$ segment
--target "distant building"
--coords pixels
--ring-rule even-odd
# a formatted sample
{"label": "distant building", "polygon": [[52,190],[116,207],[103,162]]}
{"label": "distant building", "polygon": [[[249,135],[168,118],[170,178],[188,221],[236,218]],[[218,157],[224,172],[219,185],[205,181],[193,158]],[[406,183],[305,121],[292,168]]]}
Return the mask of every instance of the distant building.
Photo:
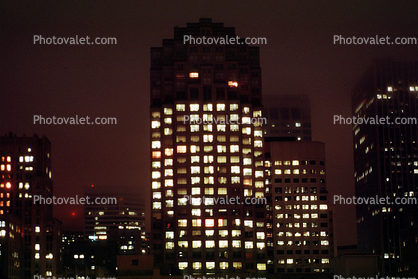
{"label": "distant building", "polygon": [[104,274],[114,274],[116,270],[116,259],[118,252],[118,242],[115,240],[105,240],[95,241],[84,239],[82,232],[77,232],[65,231],[62,238],[63,248],[63,272],[62,276],[69,277],[77,275],[80,276],[89,276],[94,278]]}
{"label": "distant building", "polygon": [[286,138],[287,140],[308,141],[312,140],[311,121],[311,114],[310,101],[308,95],[263,95],[263,116],[267,118],[267,125],[263,125],[264,133],[264,137]]}
{"label": "distant building", "polygon": [[273,224],[272,229],[268,230],[268,235],[272,235],[274,244],[271,258],[275,273],[285,273],[289,275],[300,273],[331,273],[330,260],[334,254],[332,211],[329,206],[328,192],[326,184],[325,165],[325,143],[308,141],[277,141],[273,138],[265,138],[266,152],[266,159],[265,163],[268,182],[268,195],[271,200],[271,207]]}
{"label": "distant building", "polygon": [[[88,195],[92,203],[84,205],[84,218],[85,222],[84,239],[92,241],[110,240],[118,242],[118,254],[148,254],[148,245],[145,228],[145,206],[143,198],[135,195],[119,194],[91,194]],[[107,203],[94,204],[95,199],[99,199]]]}
{"label": "distant building", "polygon": [[[34,198],[53,198],[53,185],[51,177],[51,142],[45,137],[39,138],[36,134],[32,137],[18,137],[11,133],[0,138],[1,147],[0,152],[1,161],[0,166],[1,179],[0,184],[0,220],[16,227],[13,234],[23,234],[22,250],[18,256],[19,261],[9,259],[19,265],[22,278],[33,278],[33,275],[52,276],[56,275],[59,269],[61,240],[61,222],[53,218],[53,205],[39,202]],[[12,215],[16,216],[7,221],[1,216]],[[9,270],[6,266],[1,270]],[[6,276],[13,276],[12,273]],[[16,229],[20,228],[20,233]]]}
{"label": "distant building", "polygon": [[[352,91],[352,112],[354,117],[372,120],[389,117],[389,124],[353,124],[354,161],[356,198],[362,198],[378,197],[383,199],[390,198],[389,203],[360,204],[356,206],[358,242],[358,253],[378,253],[382,266],[382,275],[399,277],[416,275],[418,271],[418,207],[416,203],[418,195],[418,127],[417,122],[412,122],[400,124],[394,121],[418,121],[418,61],[398,62],[387,60],[377,60]],[[409,204],[402,204],[409,200]]]}

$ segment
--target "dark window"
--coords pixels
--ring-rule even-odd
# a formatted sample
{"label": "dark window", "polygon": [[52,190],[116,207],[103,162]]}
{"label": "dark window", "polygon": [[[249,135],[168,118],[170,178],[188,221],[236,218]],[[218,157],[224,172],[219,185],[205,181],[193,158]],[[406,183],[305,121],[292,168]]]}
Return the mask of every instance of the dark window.
{"label": "dark window", "polygon": [[190,100],[199,100],[199,89],[197,88],[190,88]]}
{"label": "dark window", "polygon": [[208,86],[204,86],[206,87],[203,87],[203,95],[204,101],[211,101],[212,99],[212,87]]}
{"label": "dark window", "polygon": [[298,108],[291,108],[291,111],[292,119],[298,119],[302,118],[300,116],[300,109]]}
{"label": "dark window", "polygon": [[289,120],[290,117],[289,110],[288,108],[282,108],[280,109],[281,119],[284,120]]}
{"label": "dark window", "polygon": [[219,100],[225,100],[225,88],[216,88],[216,99]]}

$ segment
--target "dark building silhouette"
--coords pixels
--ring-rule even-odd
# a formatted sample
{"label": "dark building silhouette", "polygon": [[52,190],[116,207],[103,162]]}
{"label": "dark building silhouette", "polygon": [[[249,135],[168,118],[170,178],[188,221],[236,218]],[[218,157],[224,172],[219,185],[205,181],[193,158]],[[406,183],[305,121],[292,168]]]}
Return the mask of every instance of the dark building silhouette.
{"label": "dark building silhouette", "polygon": [[264,137],[269,137],[282,138],[287,140],[308,141],[312,140],[311,121],[311,110],[309,97],[306,95],[263,95],[263,116],[267,118],[267,124],[263,125],[264,131]]}
{"label": "dark building silhouette", "polygon": [[[4,229],[14,235],[16,240],[21,235],[23,239],[20,251],[16,249],[21,246],[17,243],[8,248],[12,254],[0,256],[13,257],[8,262],[18,268],[21,278],[31,278],[35,275],[50,276],[57,275],[60,269],[61,255],[61,222],[53,218],[53,208],[52,203],[48,203],[45,199],[53,197],[53,183],[51,177],[51,142],[45,137],[39,138],[36,134],[32,137],[18,137],[11,133],[1,138],[1,144],[0,155],[1,159],[0,168],[1,175],[0,190],[0,222],[10,227]],[[10,267],[3,266],[1,270],[10,270]],[[14,277],[13,273],[6,276]],[[10,247],[14,249],[12,253]],[[44,199],[42,203],[40,198]]]}
{"label": "dark building silhouette", "polygon": [[[360,253],[377,253],[380,257],[382,274],[391,276],[404,275],[416,275],[418,264],[418,205],[410,203],[417,199],[418,189],[418,127],[417,122],[396,124],[397,118],[416,122],[418,116],[418,62],[398,62],[387,60],[380,61],[374,63],[354,89],[352,93],[352,108],[353,116],[369,118],[384,118],[388,117],[391,124],[357,124],[353,125],[356,197],[389,197],[389,203],[377,204],[360,204],[356,206],[357,216],[358,248]],[[401,203],[409,199],[410,204],[396,204],[396,198]]]}

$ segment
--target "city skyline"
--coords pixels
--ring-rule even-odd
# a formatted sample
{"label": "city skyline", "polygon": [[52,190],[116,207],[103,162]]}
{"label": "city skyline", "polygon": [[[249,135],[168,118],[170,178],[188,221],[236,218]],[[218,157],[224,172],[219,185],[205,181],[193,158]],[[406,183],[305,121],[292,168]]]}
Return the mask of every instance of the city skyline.
{"label": "city skyline", "polygon": [[[82,195],[84,187],[94,186],[107,189],[119,187],[135,192],[148,191],[149,157],[149,137],[145,134],[149,129],[147,108],[149,87],[149,47],[159,45],[161,38],[171,37],[173,26],[184,26],[188,22],[195,22],[201,17],[212,17],[214,22],[224,22],[226,26],[234,26],[240,36],[267,37],[268,45],[260,45],[260,56],[263,78],[264,95],[309,93],[312,105],[312,139],[325,142],[328,166],[328,184],[331,193],[353,196],[354,190],[351,126],[332,125],[332,114],[351,116],[349,92],[376,57],[395,56],[399,60],[416,59],[416,47],[408,46],[332,45],[333,35],[342,33],[346,36],[374,36],[378,34],[393,36],[410,36],[416,33],[417,20],[412,11],[416,10],[416,4],[378,6],[377,10],[370,4],[364,4],[358,11],[356,4],[308,4],[304,7],[284,5],[213,2],[213,7],[200,4],[188,8],[189,14],[170,4],[166,7],[130,3],[115,6],[111,5],[98,7],[96,12],[87,4],[79,4],[82,9],[88,11],[86,16],[74,6],[58,5],[58,11],[63,11],[64,17],[44,5],[23,7],[15,3],[3,8],[7,12],[1,20],[6,38],[2,42],[2,75],[5,81],[1,85],[1,136],[11,131],[19,136],[36,134],[48,136],[52,143],[53,176],[56,196],[69,196]],[[89,35],[118,37],[118,45],[86,47],[72,46],[33,45],[33,36],[41,33],[45,36],[62,36]],[[33,115],[68,117],[75,115],[97,117],[117,117],[118,125],[96,126],[53,126],[33,124]],[[356,243],[354,207],[340,206],[335,213],[335,230],[342,236],[335,241],[341,245]],[[56,206],[57,216],[70,226],[76,226],[83,213],[80,207]],[[343,16],[345,10],[352,11],[352,16]],[[328,11],[322,20],[321,9]],[[352,229],[343,229],[347,221]],[[149,32],[148,25],[153,25],[153,31]]]}

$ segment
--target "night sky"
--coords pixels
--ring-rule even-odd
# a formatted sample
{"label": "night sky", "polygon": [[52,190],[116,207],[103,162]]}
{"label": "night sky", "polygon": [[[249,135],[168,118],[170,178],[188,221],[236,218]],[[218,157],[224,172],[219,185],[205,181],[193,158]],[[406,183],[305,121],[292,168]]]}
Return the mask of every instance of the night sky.
{"label": "night sky", "polygon": [[[1,35],[0,131],[2,136],[11,131],[19,136],[46,135],[52,143],[52,176],[54,183],[54,195],[58,197],[81,195],[92,185],[102,191],[120,191],[140,193],[148,202],[150,170],[149,118],[150,48],[162,45],[162,39],[174,37],[174,26],[185,27],[188,22],[198,22],[200,18],[212,18],[212,22],[223,22],[225,27],[234,27],[239,37],[267,37],[268,45],[260,45],[263,95],[288,94],[309,94],[312,103],[313,140],[326,142],[327,184],[331,194],[354,196],[353,153],[351,125],[333,125],[333,115],[351,116],[350,91],[375,58],[418,59],[418,45],[345,45],[333,44],[333,35],[365,37],[374,36],[406,37],[411,36],[418,37],[418,1],[276,1],[221,1],[1,1]],[[334,207],[335,236],[337,245],[356,244],[355,214],[354,205]],[[64,37],[84,36],[117,37],[117,45],[33,45],[33,35]],[[65,117],[81,116],[117,118],[117,125],[33,125],[33,115]],[[82,207],[55,206],[54,215],[63,221],[66,229],[82,229]]]}

